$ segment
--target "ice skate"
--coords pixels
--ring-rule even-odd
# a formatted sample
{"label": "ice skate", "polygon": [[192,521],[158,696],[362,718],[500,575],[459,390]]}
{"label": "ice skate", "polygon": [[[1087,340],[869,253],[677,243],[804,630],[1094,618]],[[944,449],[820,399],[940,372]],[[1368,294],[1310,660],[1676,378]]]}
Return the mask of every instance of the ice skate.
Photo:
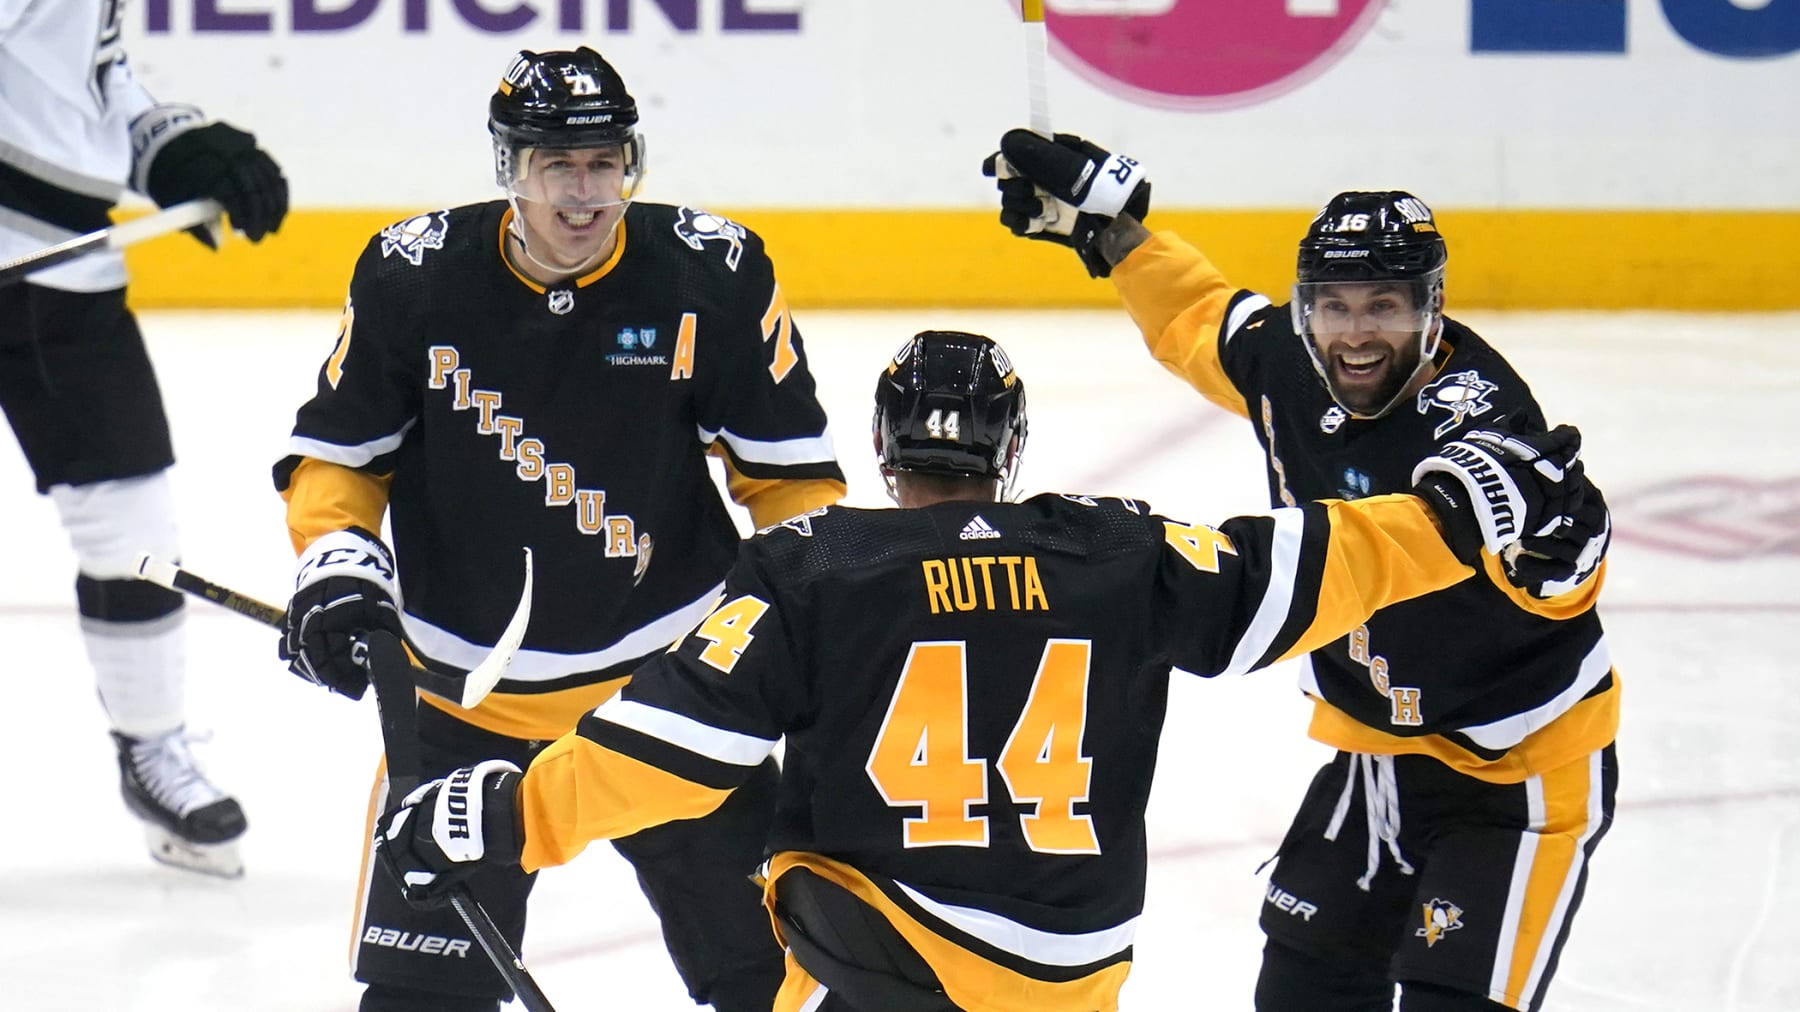
{"label": "ice skate", "polygon": [[112,732],[119,751],[122,793],[130,810],[144,822],[150,855],[160,862],[193,871],[225,877],[239,877],[244,870],[237,842],[248,826],[240,804],[208,781],[196,766],[181,727],[161,735],[139,739]]}

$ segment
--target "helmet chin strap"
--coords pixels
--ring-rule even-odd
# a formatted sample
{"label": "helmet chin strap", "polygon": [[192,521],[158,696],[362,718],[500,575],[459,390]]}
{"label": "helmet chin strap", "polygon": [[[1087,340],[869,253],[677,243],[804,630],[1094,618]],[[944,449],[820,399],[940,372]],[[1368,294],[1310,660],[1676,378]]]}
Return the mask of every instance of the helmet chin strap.
{"label": "helmet chin strap", "polygon": [[[539,259],[532,253],[524,225],[524,216],[519,204],[520,196],[509,193],[507,198],[514,214],[508,226],[508,231],[519,244],[519,249],[530,262],[545,272],[550,278],[560,278],[584,273],[601,261],[612,239],[623,219],[623,214],[613,224],[595,254],[570,269],[551,265]],[[608,207],[630,204],[628,200],[622,200],[614,204],[604,205]]]}

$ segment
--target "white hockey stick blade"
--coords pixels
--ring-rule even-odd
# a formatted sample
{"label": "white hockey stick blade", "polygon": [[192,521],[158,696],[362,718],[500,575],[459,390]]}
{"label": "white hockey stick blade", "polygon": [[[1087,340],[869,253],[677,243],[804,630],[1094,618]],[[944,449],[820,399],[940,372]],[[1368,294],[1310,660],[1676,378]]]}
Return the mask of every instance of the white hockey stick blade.
{"label": "white hockey stick blade", "polygon": [[525,563],[523,589],[516,609],[502,635],[486,658],[465,676],[461,705],[465,709],[474,708],[505,675],[521,643],[529,622],[532,600],[533,578],[533,557],[531,548],[525,546],[523,550]]}
{"label": "white hockey stick blade", "polygon": [[215,200],[203,198],[174,205],[155,213],[124,222],[106,230],[108,248],[122,249],[140,242],[200,225],[214,225],[216,234],[216,225],[224,213],[222,206]]}
{"label": "white hockey stick blade", "polygon": [[12,283],[40,271],[104,250],[119,250],[146,240],[197,226],[206,226],[217,242],[223,210],[216,200],[200,199],[175,205],[158,212],[79,236],[0,264],[0,285]]}

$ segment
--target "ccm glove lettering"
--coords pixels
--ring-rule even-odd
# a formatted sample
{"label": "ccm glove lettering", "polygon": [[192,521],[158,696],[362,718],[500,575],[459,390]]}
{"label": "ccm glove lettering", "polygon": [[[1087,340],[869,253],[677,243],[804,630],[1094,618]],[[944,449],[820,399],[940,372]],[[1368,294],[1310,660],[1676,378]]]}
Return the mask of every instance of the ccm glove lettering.
{"label": "ccm glove lettering", "polygon": [[377,537],[362,528],[353,527],[326,535],[309,544],[299,559],[295,589],[285,616],[286,630],[278,652],[294,674],[357,700],[369,687],[365,639],[371,631],[384,630],[402,637],[400,615],[394,600],[395,569],[391,553]]}

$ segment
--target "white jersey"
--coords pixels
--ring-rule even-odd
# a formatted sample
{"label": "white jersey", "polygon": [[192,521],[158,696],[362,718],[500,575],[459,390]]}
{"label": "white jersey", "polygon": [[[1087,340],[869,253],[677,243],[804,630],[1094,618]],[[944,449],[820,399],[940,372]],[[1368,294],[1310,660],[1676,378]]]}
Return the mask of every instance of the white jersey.
{"label": "white jersey", "polygon": [[[55,222],[49,204],[93,205],[97,201],[114,204],[126,190],[131,168],[131,121],[156,103],[132,74],[119,36],[124,0],[0,0],[0,173],[16,172],[54,188],[50,202],[22,197],[0,185],[0,262],[80,234]],[[122,256],[111,252],[95,254],[33,276],[32,283],[79,291],[107,290],[126,283]]]}

